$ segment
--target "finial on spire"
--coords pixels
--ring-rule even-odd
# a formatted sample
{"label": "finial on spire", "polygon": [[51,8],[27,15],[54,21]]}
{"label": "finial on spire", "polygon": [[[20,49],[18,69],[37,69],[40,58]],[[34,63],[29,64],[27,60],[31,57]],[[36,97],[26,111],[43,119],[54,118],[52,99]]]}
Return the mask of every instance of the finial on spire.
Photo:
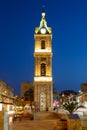
{"label": "finial on spire", "polygon": [[45,12],[42,12],[42,18],[46,17],[45,16]]}

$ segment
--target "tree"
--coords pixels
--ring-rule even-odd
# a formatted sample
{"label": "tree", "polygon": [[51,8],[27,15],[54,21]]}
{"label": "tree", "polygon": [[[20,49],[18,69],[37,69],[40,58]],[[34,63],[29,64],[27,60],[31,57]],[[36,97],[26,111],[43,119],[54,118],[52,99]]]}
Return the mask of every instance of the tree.
{"label": "tree", "polygon": [[59,95],[57,90],[55,86],[54,85],[53,83],[53,98],[58,100],[59,99]]}
{"label": "tree", "polygon": [[78,103],[76,102],[66,102],[63,106],[65,110],[69,111],[70,115],[71,114],[78,108]]}

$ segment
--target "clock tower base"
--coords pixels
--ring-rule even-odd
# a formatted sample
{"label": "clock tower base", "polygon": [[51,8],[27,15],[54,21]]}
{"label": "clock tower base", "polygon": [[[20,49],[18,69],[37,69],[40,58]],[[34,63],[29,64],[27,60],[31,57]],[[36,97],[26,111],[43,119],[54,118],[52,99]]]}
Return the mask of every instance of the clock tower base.
{"label": "clock tower base", "polygon": [[34,83],[34,94],[35,104],[36,110],[44,111],[48,110],[46,111],[50,110],[48,111],[52,110],[53,102],[53,95],[52,91],[53,93],[52,87],[52,83],[48,82],[48,83],[41,82],[39,83]]}

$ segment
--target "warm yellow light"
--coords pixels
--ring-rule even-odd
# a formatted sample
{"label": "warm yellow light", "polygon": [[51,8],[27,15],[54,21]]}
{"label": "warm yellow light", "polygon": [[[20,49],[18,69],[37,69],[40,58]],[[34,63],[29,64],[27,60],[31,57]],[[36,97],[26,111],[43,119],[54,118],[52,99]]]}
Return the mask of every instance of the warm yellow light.
{"label": "warm yellow light", "polygon": [[13,119],[12,117],[9,117],[9,123],[12,123]]}
{"label": "warm yellow light", "polygon": [[9,116],[11,114],[15,114],[15,111],[13,110],[9,111],[8,112]]}
{"label": "warm yellow light", "polygon": [[0,111],[2,111],[2,103],[0,103]]}
{"label": "warm yellow light", "polygon": [[35,49],[35,52],[51,52],[51,49]]}
{"label": "warm yellow light", "polygon": [[44,82],[48,81],[52,81],[52,77],[34,77],[34,81],[46,81]]}
{"label": "warm yellow light", "polygon": [[9,111],[10,107],[10,105],[7,105],[7,111]]}

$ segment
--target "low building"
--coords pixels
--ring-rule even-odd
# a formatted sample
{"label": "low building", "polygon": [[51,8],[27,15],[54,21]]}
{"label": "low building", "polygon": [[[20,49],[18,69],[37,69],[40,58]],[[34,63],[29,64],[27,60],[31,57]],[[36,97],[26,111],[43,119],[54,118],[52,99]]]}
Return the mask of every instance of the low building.
{"label": "low building", "polygon": [[77,100],[78,100],[79,104],[84,106],[87,107],[87,83],[82,83],[81,86],[81,92],[79,92]]}
{"label": "low building", "polygon": [[14,92],[13,88],[8,85],[8,84],[1,80],[0,81],[0,109],[3,109],[7,111],[10,109],[11,109],[11,105],[13,104],[13,100]]}

